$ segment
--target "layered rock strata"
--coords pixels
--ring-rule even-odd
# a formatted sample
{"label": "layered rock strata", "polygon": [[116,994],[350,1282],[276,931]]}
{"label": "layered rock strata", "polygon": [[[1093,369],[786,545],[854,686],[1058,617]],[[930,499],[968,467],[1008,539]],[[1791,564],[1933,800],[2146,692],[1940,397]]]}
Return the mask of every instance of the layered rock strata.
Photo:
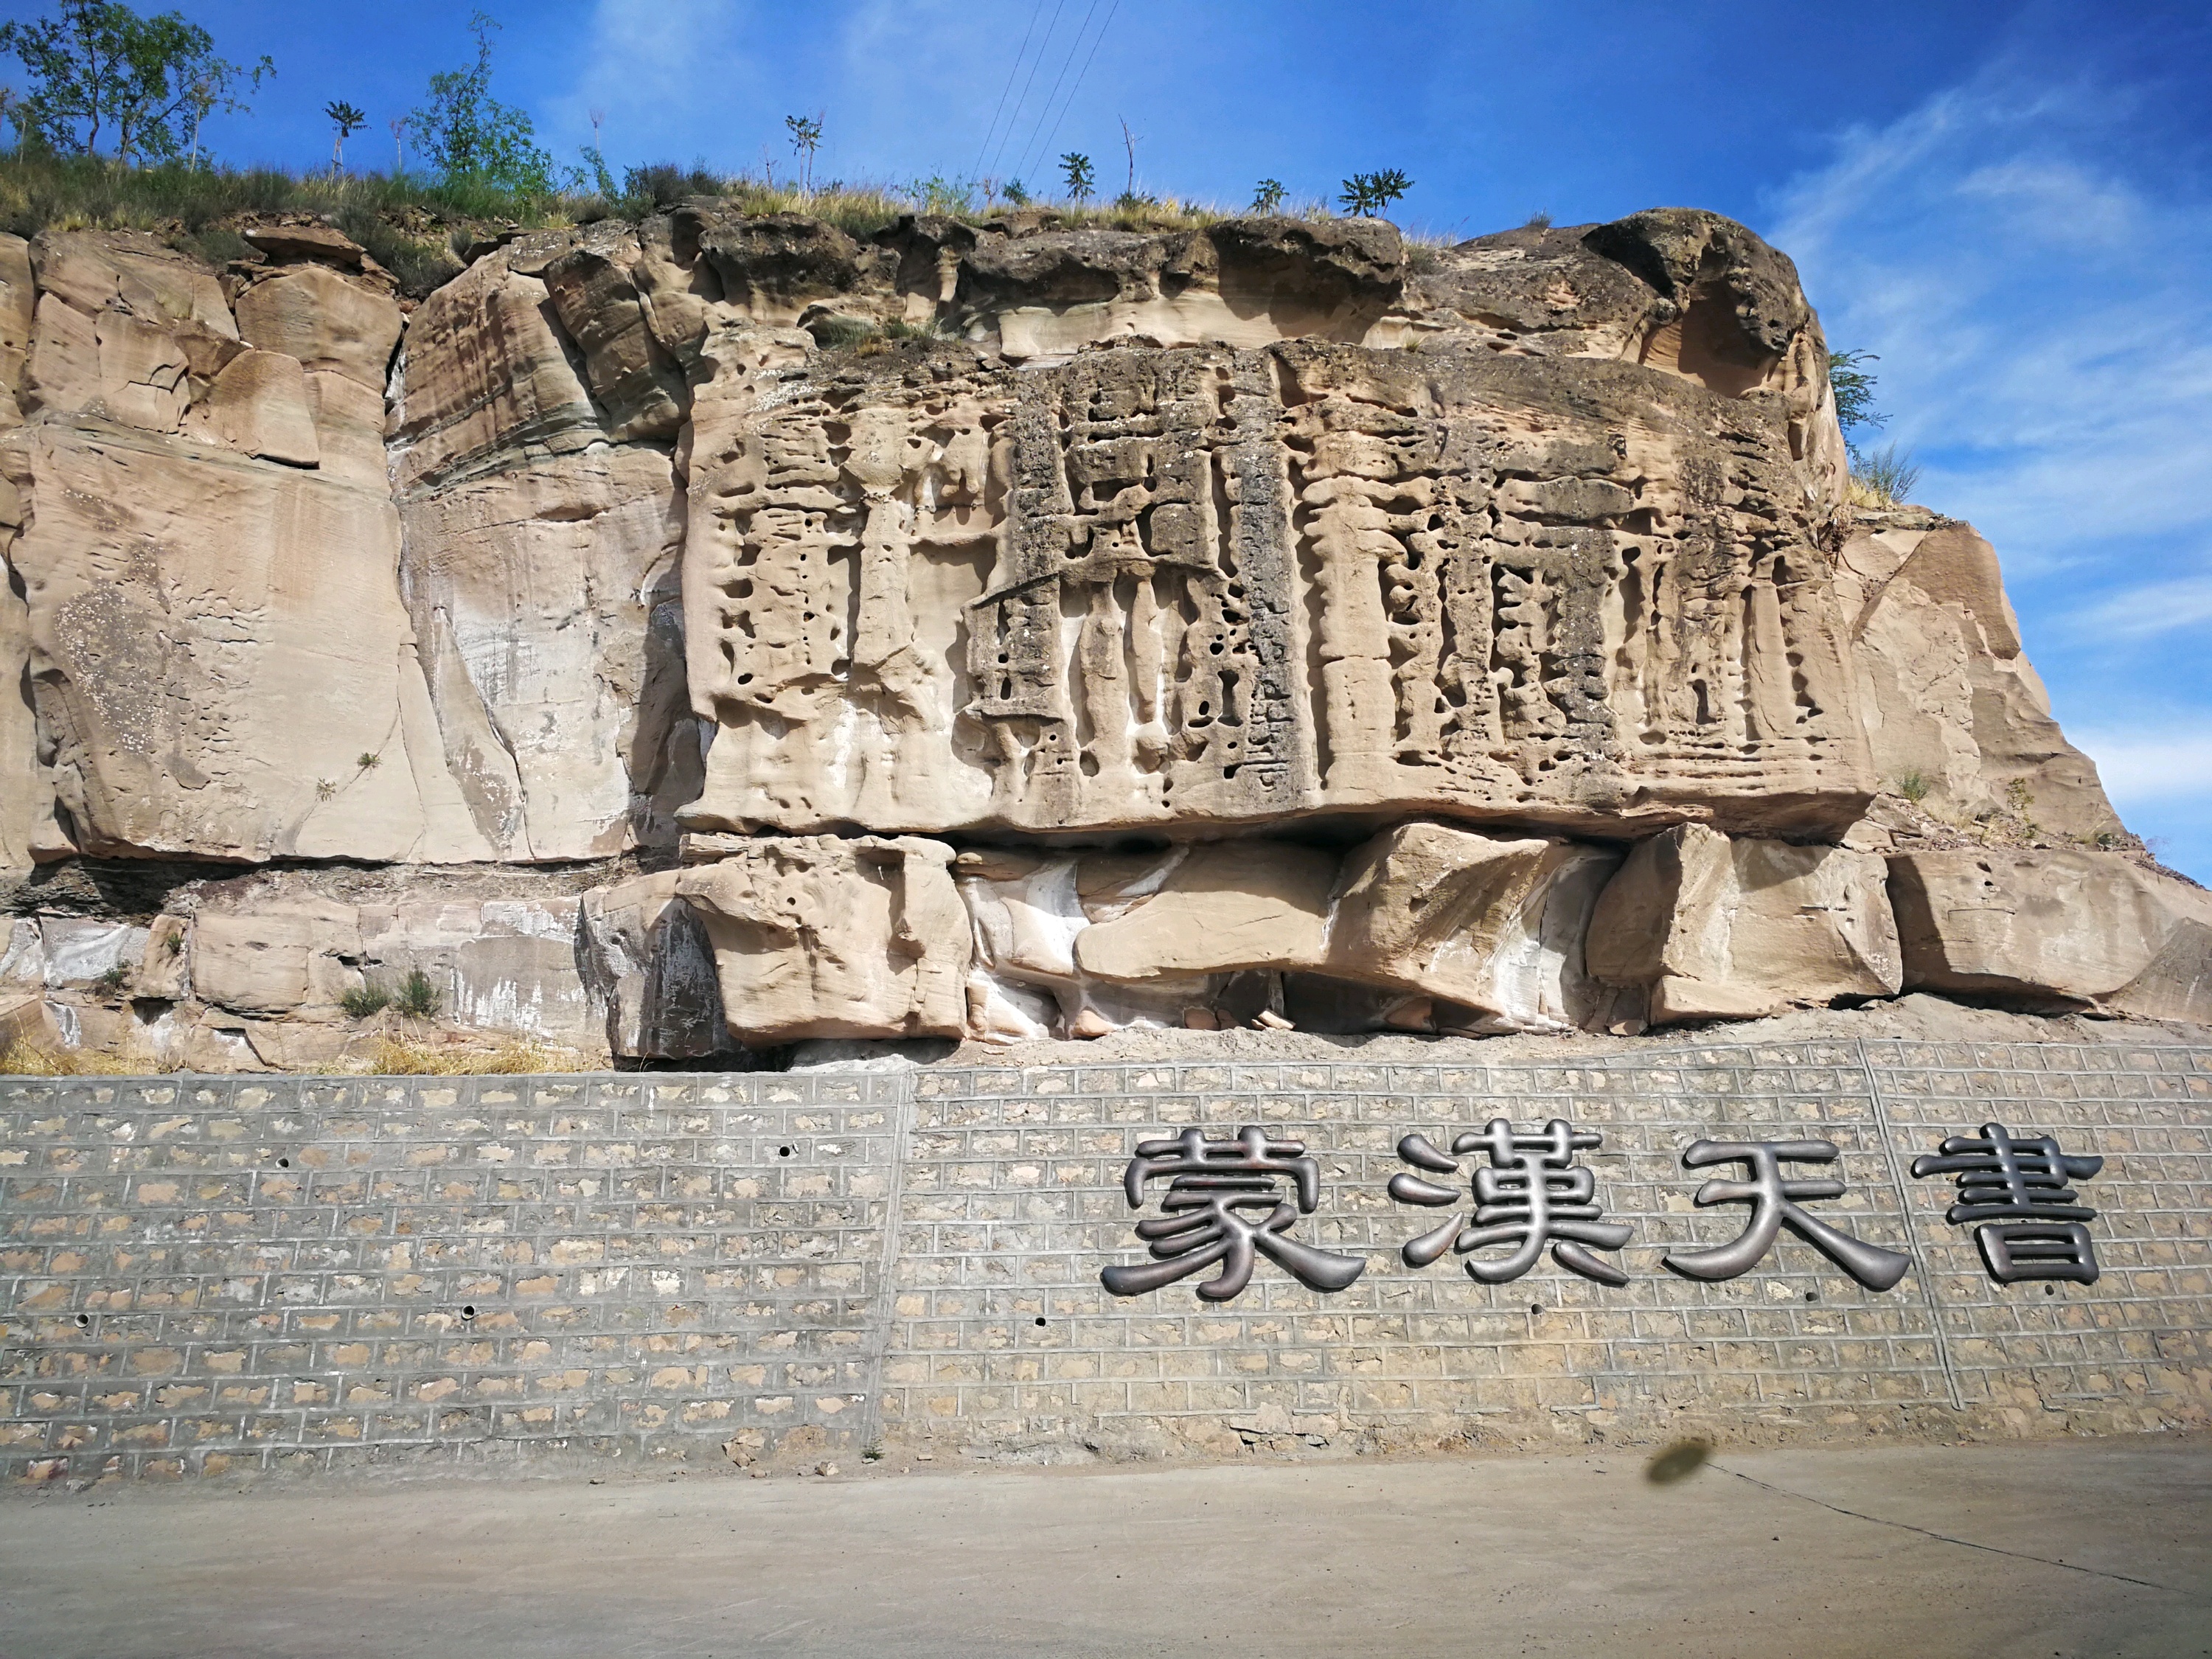
{"label": "layered rock strata", "polygon": [[[419,305],[325,226],[250,227],[254,255],[216,273],[144,235],[62,231],[0,248],[0,866],[135,859],[290,869],[283,882],[89,918],[45,912],[29,880],[0,976],[0,1021],[12,1035],[204,1066],[337,1063],[359,1049],[362,999],[417,975],[445,1026],[647,1060],[707,1061],[804,1038],[1086,1036],[1133,1024],[1461,1032],[1634,1029],[1894,996],[1902,989],[2166,1018],[2208,1018],[2203,896],[2136,857],[2088,763],[2057,731],[1984,540],[1929,513],[1852,514],[1819,325],[1786,258],[1731,222],[1689,210],[1411,249],[1382,222],[1251,219],[1159,234],[909,216],[872,238],[703,199],[659,217],[505,237]],[[437,899],[358,895],[312,866],[442,869]],[[1980,841],[2028,842],[1970,874]]]}

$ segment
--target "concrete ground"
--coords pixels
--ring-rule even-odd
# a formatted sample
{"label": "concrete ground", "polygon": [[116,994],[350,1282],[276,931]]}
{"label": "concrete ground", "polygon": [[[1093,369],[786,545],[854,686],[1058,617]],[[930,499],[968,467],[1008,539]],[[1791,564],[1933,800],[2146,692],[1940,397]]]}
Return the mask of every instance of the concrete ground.
{"label": "concrete ground", "polygon": [[1641,1454],[1073,1472],[998,1470],[842,1478],[333,1481],[284,1489],[66,1492],[0,1503],[0,1656],[813,1656],[1452,1655],[1695,1656],[2212,1656],[2212,1443],[2142,1439],[2002,1446],[1724,1452],[1676,1485],[1648,1482]]}

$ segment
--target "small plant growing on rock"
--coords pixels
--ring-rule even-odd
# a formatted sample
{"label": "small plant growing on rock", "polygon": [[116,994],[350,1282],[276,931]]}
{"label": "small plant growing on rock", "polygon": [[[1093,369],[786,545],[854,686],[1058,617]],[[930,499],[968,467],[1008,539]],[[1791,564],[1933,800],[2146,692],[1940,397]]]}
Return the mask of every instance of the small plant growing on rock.
{"label": "small plant growing on rock", "polygon": [[428,1018],[438,1013],[441,1000],[440,994],[425,972],[415,968],[406,975],[393,1001],[400,1012],[411,1018]]}
{"label": "small plant growing on rock", "polygon": [[357,757],[356,763],[358,769],[365,771],[379,766],[380,758],[376,753],[364,752]]}
{"label": "small plant growing on rock", "polygon": [[101,994],[107,996],[114,996],[122,993],[130,981],[130,970],[124,964],[117,963],[101,973],[94,981]]}
{"label": "small plant growing on rock", "polygon": [[2029,783],[2026,779],[2016,777],[2007,783],[2005,792],[2007,804],[2014,812],[2024,817],[2027,816],[2035,801]]}
{"label": "small plant growing on rock", "polygon": [[1357,173],[1343,181],[1343,190],[1338,200],[1353,216],[1378,217],[1391,203],[1402,198],[1414,183],[1400,169],[1389,169],[1370,173]]}
{"label": "small plant growing on rock", "polygon": [[1019,179],[1012,179],[1006,181],[1000,193],[1008,204],[1018,208],[1026,205],[1030,201],[1030,193]]}
{"label": "small plant growing on rock", "polygon": [[1539,210],[1530,215],[1524,223],[1523,228],[1539,231],[1548,229],[1553,223],[1553,215],[1546,210]]}
{"label": "small plant growing on rock", "polygon": [[1286,194],[1285,186],[1279,180],[1268,177],[1258,181],[1251,205],[1251,212],[1264,216],[1272,216],[1279,213]]}
{"label": "small plant growing on rock", "polygon": [[1080,153],[1068,152],[1060,158],[1070,200],[1079,203],[1089,198],[1095,188],[1095,171],[1091,158]]}
{"label": "small plant growing on rock", "polygon": [[371,981],[364,981],[363,984],[343,993],[340,1000],[341,1007],[349,1018],[358,1020],[372,1018],[389,1006],[392,1000],[389,992]]}
{"label": "small plant growing on rock", "polygon": [[1880,507],[1900,505],[1908,500],[1922,473],[1909,452],[1900,453],[1893,442],[1879,450],[1854,455],[1851,471],[1851,495],[1859,504]]}
{"label": "small plant growing on rock", "polygon": [[1896,781],[1897,793],[1917,805],[1925,800],[1931,789],[1930,781],[1919,770],[1910,770],[1901,775]]}

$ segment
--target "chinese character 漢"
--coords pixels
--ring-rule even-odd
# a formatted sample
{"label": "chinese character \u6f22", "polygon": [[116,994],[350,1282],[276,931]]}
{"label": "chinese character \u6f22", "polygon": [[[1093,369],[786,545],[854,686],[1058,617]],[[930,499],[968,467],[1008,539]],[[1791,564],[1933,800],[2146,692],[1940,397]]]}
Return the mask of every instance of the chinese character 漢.
{"label": "chinese character \u6f22", "polygon": [[[1366,1267],[1365,1260],[1319,1249],[1287,1237],[1300,1213],[1312,1213],[1318,1203],[1320,1171],[1302,1142],[1270,1140],[1262,1128],[1247,1126],[1234,1140],[1206,1140],[1198,1128],[1185,1129],[1177,1139],[1141,1141],[1125,1174],[1125,1191],[1131,1207],[1141,1207],[1146,1181],[1172,1176],[1159,1217],[1138,1221],[1135,1231],[1150,1245],[1152,1264],[1108,1267],[1101,1279],[1110,1294],[1127,1297],[1157,1290],[1220,1261],[1220,1273],[1196,1287],[1200,1298],[1222,1302],[1237,1296],[1249,1284],[1257,1252],[1266,1255],[1313,1290],[1333,1291],[1347,1288]],[[1279,1183],[1287,1177],[1293,1184],[1296,1205],[1283,1200]],[[1243,1211],[1266,1211],[1261,1219],[1248,1219]]]}
{"label": "chinese character \u6f22", "polygon": [[[1470,1275],[1485,1283],[1501,1284],[1520,1277],[1534,1267],[1548,1243],[1559,1264],[1603,1285],[1625,1285],[1628,1277],[1619,1267],[1592,1254],[1586,1245],[1618,1251],[1632,1235],[1628,1225],[1602,1222],[1592,1171],[1571,1165],[1574,1151],[1597,1147],[1602,1137],[1554,1118],[1540,1130],[1516,1131],[1507,1119],[1492,1119],[1484,1131],[1462,1133],[1452,1143],[1455,1156],[1486,1148],[1492,1162],[1474,1174],[1475,1211],[1465,1224],[1458,1217],[1404,1245],[1401,1255],[1409,1267],[1427,1267],[1452,1248],[1464,1254],[1496,1243],[1515,1247],[1506,1257],[1485,1261],[1469,1255],[1466,1266]],[[1387,1188],[1398,1201],[1430,1206],[1457,1204],[1462,1190],[1400,1171]],[[1421,1134],[1408,1134],[1398,1143],[1404,1161],[1437,1174],[1458,1174],[1457,1158],[1442,1153]]]}
{"label": "chinese character \u6f22", "polygon": [[1912,1265],[1906,1255],[1865,1243],[1809,1214],[1796,1200],[1839,1197],[1846,1190],[1843,1181],[1832,1179],[1784,1179],[1778,1165],[1785,1162],[1832,1162],[1839,1156],[1838,1147],[1829,1141],[1718,1142],[1700,1139],[1684,1152],[1682,1163],[1690,1169],[1728,1161],[1748,1164],[1753,1174],[1749,1181],[1715,1179],[1705,1182],[1693,1196],[1698,1206],[1748,1201],[1754,1206],[1746,1231],[1729,1244],[1705,1250],[1667,1254],[1665,1265],[1692,1278],[1714,1281],[1733,1278],[1752,1268],[1770,1250],[1784,1224],[1867,1287],[1883,1291],[1895,1285]]}
{"label": "chinese character \u6f22", "polygon": [[2089,1179],[2102,1169],[2102,1157],[2064,1155],[2052,1137],[2016,1138],[2002,1125],[1993,1122],[1982,1125],[1980,1138],[1950,1137],[1941,1142],[1940,1155],[1921,1155],[1911,1167],[1915,1177],[1956,1173],[1958,1198],[1946,1213],[1952,1224],[1972,1227],[1990,1276],[2002,1284],[2027,1279],[2069,1279],[2086,1284],[2096,1282],[2100,1273],[2087,1224],[2098,1212],[2080,1204],[2068,1181]]}

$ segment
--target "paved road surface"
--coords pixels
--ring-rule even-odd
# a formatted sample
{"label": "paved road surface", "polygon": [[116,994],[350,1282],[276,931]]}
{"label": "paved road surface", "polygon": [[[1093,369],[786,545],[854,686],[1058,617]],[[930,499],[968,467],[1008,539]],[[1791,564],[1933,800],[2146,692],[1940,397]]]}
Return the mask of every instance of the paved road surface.
{"label": "paved road surface", "polygon": [[1664,1487],[1644,1480],[1641,1455],[1066,1472],[996,1470],[824,1478],[351,1481],[284,1489],[88,1492],[0,1502],[0,1654],[7,1659],[204,1656],[439,1656],[441,1659],[634,1656],[2091,1656],[2212,1655],[2212,1443],[2150,1439],[2057,1444],[1723,1453],[1691,1479]]}

